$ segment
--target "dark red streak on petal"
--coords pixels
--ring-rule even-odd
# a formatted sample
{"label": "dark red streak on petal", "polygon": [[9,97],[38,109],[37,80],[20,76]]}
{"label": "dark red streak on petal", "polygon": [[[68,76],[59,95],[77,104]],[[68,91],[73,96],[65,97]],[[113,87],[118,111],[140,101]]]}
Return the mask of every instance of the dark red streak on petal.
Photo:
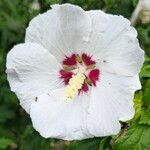
{"label": "dark red streak on petal", "polygon": [[92,82],[95,87],[96,85],[96,81],[100,80],[99,79],[99,77],[100,71],[97,69],[92,70],[90,71],[88,76]]}
{"label": "dark red streak on petal", "polygon": [[92,65],[95,64],[95,60],[94,62],[91,58],[93,57],[86,55],[88,54],[83,53],[82,55],[82,59],[86,66]]}
{"label": "dark red streak on petal", "polygon": [[71,78],[72,78],[73,73],[68,71],[62,70],[60,70],[60,76],[61,74],[60,78],[64,80],[65,85],[67,85],[70,79]]}
{"label": "dark red streak on petal", "polygon": [[82,91],[87,92],[89,88],[88,87],[87,83],[83,82],[85,83],[83,84],[81,90],[84,90]]}
{"label": "dark red streak on petal", "polygon": [[80,94],[83,90],[83,92],[87,92],[89,89],[88,85],[86,85],[88,84],[84,82],[84,84],[83,84],[81,89],[80,89],[78,94]]}
{"label": "dark red streak on petal", "polygon": [[[96,62],[91,58],[93,57],[85,53],[83,53],[80,55],[79,56],[81,60],[81,63],[78,59],[78,54],[73,54],[69,56],[65,56],[64,60],[62,62],[62,67],[65,69],[62,69],[59,71],[60,77],[63,81],[65,85],[67,85],[69,84],[69,80],[73,77],[73,75],[77,74],[79,72],[77,72],[80,66],[80,65],[84,65],[82,66],[85,67],[85,71],[89,72],[86,78],[90,80],[89,81],[85,80],[81,88],[81,89],[78,90],[78,94],[83,93],[87,93],[89,90],[90,86],[96,86],[96,81],[97,81],[101,78],[99,77],[100,75],[100,70],[95,68],[97,67],[95,66]],[[90,67],[90,65],[92,65],[95,67]],[[75,71],[73,70],[76,69]]]}
{"label": "dark red streak on petal", "polygon": [[63,65],[73,66],[77,64],[76,55],[74,54],[73,53],[70,57],[66,56],[67,57],[63,60],[62,64],[63,62]]}

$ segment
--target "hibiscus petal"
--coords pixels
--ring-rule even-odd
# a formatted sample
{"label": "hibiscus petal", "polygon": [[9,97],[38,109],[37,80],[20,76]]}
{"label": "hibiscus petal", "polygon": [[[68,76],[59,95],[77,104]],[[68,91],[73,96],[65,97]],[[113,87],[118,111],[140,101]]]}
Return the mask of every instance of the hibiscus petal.
{"label": "hibiscus petal", "polygon": [[16,46],[8,53],[7,60],[7,70],[8,80],[10,84],[11,90],[15,92],[20,100],[20,103],[25,110],[29,113],[31,103],[38,95],[46,92],[53,88],[57,88],[58,86],[63,84],[61,80],[59,78],[59,72],[60,66],[54,57],[45,49],[41,46],[37,44],[33,43],[28,43],[24,44],[20,44]]}
{"label": "hibiscus petal", "polygon": [[122,121],[126,121],[131,119],[134,115],[133,99],[134,93],[136,90],[141,88],[141,87],[138,76],[132,77],[115,76],[114,74],[106,73],[101,73],[101,78],[100,82],[98,82],[96,87],[92,89],[91,94],[89,108],[88,120],[87,122],[88,128],[90,133],[96,136],[102,136],[113,135],[117,134],[120,130],[121,124],[120,126],[119,120]]}
{"label": "hibiscus petal", "polygon": [[48,137],[62,139],[66,140],[70,140],[83,139],[89,137],[93,137],[86,131],[85,116],[85,111],[89,100],[87,96],[83,95],[74,100],[65,100],[64,95],[64,89],[56,89],[58,90],[53,90],[51,91],[47,94],[40,95],[37,100],[33,104],[32,102],[30,114],[34,128],[40,133],[43,137],[48,138]]}
{"label": "hibiscus petal", "polygon": [[90,49],[93,54],[93,56],[99,64],[100,68],[108,72],[115,73],[119,75],[123,75],[130,76],[135,75],[139,72],[144,60],[144,51],[140,49],[139,43],[136,37],[137,37],[137,33],[135,29],[134,28],[130,26],[130,21],[121,16],[106,14],[104,12],[100,11],[89,11],[88,10],[87,15],[88,13],[92,20],[92,34],[88,44],[86,49]]}
{"label": "hibiscus petal", "polygon": [[69,56],[77,50],[78,45],[85,41],[88,41],[91,29],[91,20],[89,16],[80,7],[68,4],[63,4],[65,5],[52,5],[52,9],[43,14],[40,15],[34,18],[30,23],[28,29],[27,27],[26,36],[26,42],[30,41],[32,42],[36,42],[41,44],[46,48],[54,55],[55,55],[58,60],[61,61],[63,60],[65,56]]}

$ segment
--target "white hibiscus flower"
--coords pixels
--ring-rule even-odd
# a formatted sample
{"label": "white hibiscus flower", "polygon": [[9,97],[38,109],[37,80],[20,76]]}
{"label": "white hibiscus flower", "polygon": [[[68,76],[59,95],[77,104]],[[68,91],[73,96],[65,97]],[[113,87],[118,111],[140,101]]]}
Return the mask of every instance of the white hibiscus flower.
{"label": "white hibiscus flower", "polygon": [[119,121],[126,121],[132,118],[134,114],[133,101],[133,96],[135,91],[141,88],[138,75],[144,59],[144,53],[139,46],[137,38],[137,33],[134,28],[130,26],[130,22],[121,16],[106,14],[100,10],[90,11],[83,11],[80,7],[68,4],[62,5],[53,5],[51,10],[34,18],[30,23],[26,31],[25,43],[17,45],[8,53],[7,60],[7,71],[8,79],[12,91],[14,91],[20,100],[21,105],[30,115],[34,128],[44,137],[50,137],[68,140],[76,140],[94,137],[113,135],[117,134],[120,130],[121,125]]}

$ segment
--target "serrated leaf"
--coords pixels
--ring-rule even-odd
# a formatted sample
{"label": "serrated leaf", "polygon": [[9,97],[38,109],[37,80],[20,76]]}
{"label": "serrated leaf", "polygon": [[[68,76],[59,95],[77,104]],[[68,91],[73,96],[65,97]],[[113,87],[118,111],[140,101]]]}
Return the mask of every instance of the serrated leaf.
{"label": "serrated leaf", "polygon": [[148,110],[143,110],[141,114],[140,121],[139,119],[139,124],[145,124],[150,125],[150,111]]}
{"label": "serrated leaf", "polygon": [[136,125],[134,125],[128,129],[127,133],[123,136],[118,138],[115,142],[114,147],[113,145],[113,150],[150,150],[150,126],[144,125],[134,124]]}

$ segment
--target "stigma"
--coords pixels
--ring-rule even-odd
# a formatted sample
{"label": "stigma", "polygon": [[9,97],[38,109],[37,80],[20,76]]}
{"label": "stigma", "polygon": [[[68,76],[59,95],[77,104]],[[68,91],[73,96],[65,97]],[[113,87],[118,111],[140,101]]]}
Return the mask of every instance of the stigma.
{"label": "stigma", "polygon": [[70,100],[75,98],[75,97],[78,93],[78,92],[82,87],[84,83],[85,78],[86,78],[84,74],[84,69],[81,67],[79,67],[78,72],[77,74],[73,75],[71,79],[69,81],[67,86],[65,90],[65,96],[67,100]]}

